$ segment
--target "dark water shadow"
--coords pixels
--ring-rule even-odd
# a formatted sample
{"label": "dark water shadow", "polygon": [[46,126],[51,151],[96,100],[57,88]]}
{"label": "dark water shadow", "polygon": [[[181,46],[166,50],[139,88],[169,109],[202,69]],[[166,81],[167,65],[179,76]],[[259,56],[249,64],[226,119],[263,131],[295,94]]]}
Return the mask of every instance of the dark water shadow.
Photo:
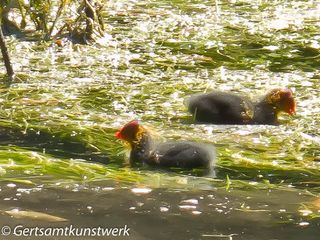
{"label": "dark water shadow", "polygon": [[[300,201],[313,201],[313,197],[291,192],[276,190],[272,191],[262,190],[251,192],[234,191],[230,192],[223,190],[210,191],[198,190],[185,192],[162,188],[154,189],[150,193],[139,194],[134,192],[132,187],[122,188],[113,183],[105,181],[94,185],[70,186],[66,189],[53,187],[44,187],[33,190],[29,185],[18,184],[15,188],[7,187],[5,182],[1,182],[0,199],[8,199],[0,203],[1,212],[0,221],[8,226],[13,227],[20,224],[26,227],[64,227],[72,225],[76,228],[91,227],[122,227],[126,225],[130,228],[130,237],[125,239],[137,239],[142,240],[146,239],[159,240],[165,239],[169,236],[175,236],[174,239],[208,239],[259,240],[282,239],[301,240],[318,240],[319,219],[308,219],[301,216],[297,213]],[[66,219],[68,221],[58,222],[53,222],[43,219],[36,219],[26,215],[19,218],[10,216],[7,212],[14,209],[44,213]],[[302,222],[308,222],[307,226],[302,227],[298,225]],[[67,236],[52,239],[69,239]],[[79,237],[79,239],[94,239],[89,237]],[[17,197],[18,192],[22,193]],[[280,212],[279,209],[286,209]]]}
{"label": "dark water shadow", "polygon": [[56,157],[69,158],[82,159],[90,161],[99,163],[108,164],[110,159],[107,153],[102,153],[85,145],[85,143],[63,139],[49,133],[41,131],[29,130],[25,133],[19,129],[0,127],[0,145],[9,146],[16,146],[29,149],[34,151],[43,152],[51,155]]}

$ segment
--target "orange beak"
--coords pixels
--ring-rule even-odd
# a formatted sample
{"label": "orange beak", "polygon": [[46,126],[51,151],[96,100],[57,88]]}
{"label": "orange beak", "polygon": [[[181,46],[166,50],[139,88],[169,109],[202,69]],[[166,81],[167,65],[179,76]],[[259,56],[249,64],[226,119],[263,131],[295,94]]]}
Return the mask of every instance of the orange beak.
{"label": "orange beak", "polygon": [[294,99],[292,99],[292,104],[291,102],[290,106],[288,110],[288,114],[291,115],[295,115],[296,113],[296,103]]}
{"label": "orange beak", "polygon": [[123,139],[123,137],[121,133],[121,131],[118,131],[115,133],[115,137],[118,139]]}
{"label": "orange beak", "polygon": [[295,109],[290,109],[288,113],[290,114],[288,115],[295,115],[296,113]]}

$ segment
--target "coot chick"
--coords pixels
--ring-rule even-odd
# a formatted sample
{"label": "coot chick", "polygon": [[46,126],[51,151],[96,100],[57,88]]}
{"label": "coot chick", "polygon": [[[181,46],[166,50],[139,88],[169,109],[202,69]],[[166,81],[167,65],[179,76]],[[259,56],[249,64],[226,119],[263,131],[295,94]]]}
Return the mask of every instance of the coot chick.
{"label": "coot chick", "polygon": [[220,92],[213,92],[205,94],[201,94],[192,96],[186,101],[189,112],[193,114],[195,121],[203,123],[226,124],[261,124],[274,125],[278,124],[278,117],[279,113],[284,112],[290,115],[295,114],[296,108],[296,103],[292,91],[288,89],[275,88],[270,91],[259,100],[255,102],[245,97],[230,93]]}
{"label": "coot chick", "polygon": [[200,168],[206,168],[210,174],[214,176],[215,151],[214,146],[207,144],[199,143],[188,141],[167,142],[161,143],[155,141],[152,137],[150,132],[145,127],[141,126],[137,120],[133,120],[125,125],[116,133],[116,137],[128,143],[131,151],[129,159],[131,165],[136,165],[136,163],[145,163],[152,166],[167,168],[174,167],[187,169]]}

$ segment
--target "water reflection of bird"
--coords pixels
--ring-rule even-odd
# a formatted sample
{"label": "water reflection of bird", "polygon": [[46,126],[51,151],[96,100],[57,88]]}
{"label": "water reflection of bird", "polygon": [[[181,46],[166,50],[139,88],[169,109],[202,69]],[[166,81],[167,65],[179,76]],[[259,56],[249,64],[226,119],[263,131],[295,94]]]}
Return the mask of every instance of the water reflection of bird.
{"label": "water reflection of bird", "polygon": [[278,123],[278,117],[279,113],[284,112],[291,115],[295,114],[296,108],[296,104],[291,89],[286,89],[277,88],[273,89],[256,102],[252,101],[245,97],[230,93],[220,92],[214,92],[195,95],[186,100],[186,104],[188,107],[189,112],[193,114],[194,118],[197,122],[220,124],[268,124],[273,125]]}
{"label": "water reflection of bird", "polygon": [[208,174],[214,177],[215,151],[214,146],[207,144],[188,141],[167,142],[161,143],[154,141],[150,132],[144,127],[140,125],[138,121],[134,120],[125,125],[116,133],[116,137],[128,143],[130,150],[130,164],[133,165],[137,163],[145,163],[152,166],[168,168],[173,167],[186,169],[201,168],[209,169]]}

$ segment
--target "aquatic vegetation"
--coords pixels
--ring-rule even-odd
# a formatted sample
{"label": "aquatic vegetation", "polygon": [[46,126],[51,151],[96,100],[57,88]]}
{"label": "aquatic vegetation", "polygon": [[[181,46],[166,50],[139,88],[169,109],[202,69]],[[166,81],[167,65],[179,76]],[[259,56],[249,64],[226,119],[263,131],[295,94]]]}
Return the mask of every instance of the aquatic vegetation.
{"label": "aquatic vegetation", "polygon": [[[218,144],[220,159],[219,166],[230,169],[237,176],[236,172],[248,173],[250,177],[263,170],[271,177],[277,169],[284,172],[292,170],[312,181],[318,174],[318,145],[319,107],[316,103],[320,96],[315,87],[318,81],[316,68],[318,52],[314,34],[316,22],[311,21],[317,17],[312,10],[316,3],[312,3],[300,13],[301,20],[307,23],[303,25],[289,14],[282,15],[271,3],[259,5],[245,2],[225,12],[225,3],[207,9],[205,4],[195,3],[187,5],[179,3],[158,2],[148,3],[156,8],[148,15],[143,4],[111,2],[103,9],[109,13],[105,20],[112,26],[109,30],[110,38],[104,45],[90,46],[77,46],[67,45],[63,48],[45,43],[29,42],[12,39],[8,42],[18,80],[9,88],[3,87],[1,91],[1,131],[7,142],[41,152],[67,157],[111,161],[122,167],[121,144],[114,139],[114,131],[128,119],[138,118],[153,126],[163,137],[172,138],[194,139]],[[285,86],[293,88],[297,97],[298,115],[293,119],[284,118],[285,125],[278,127],[224,127],[185,124],[189,116],[183,104],[185,97],[193,93],[216,89],[242,92],[248,87],[259,94],[272,86]],[[287,62],[286,57],[292,51],[300,60],[292,59],[292,70],[284,69],[272,70],[269,63]],[[275,13],[273,25],[261,21],[266,13]],[[238,14],[252,6],[249,18]],[[311,72],[300,65],[307,65],[309,60]],[[289,5],[284,8],[290,12],[293,5]],[[302,47],[300,39],[308,39]],[[277,52],[281,53],[278,60],[275,60]],[[298,35],[304,27],[303,35]],[[170,11],[164,7],[169,4]],[[303,11],[308,12],[307,16],[303,15]]]}
{"label": "aquatic vegetation", "polygon": [[20,0],[5,0],[0,2],[0,19],[2,23],[2,28],[6,35],[15,35],[19,37],[24,38],[48,40],[56,39],[56,44],[62,46],[63,40],[68,39],[75,43],[87,44],[94,42],[99,38],[103,37],[104,26],[101,13],[102,7],[101,1],[89,0],[78,1],[72,0],[63,0],[59,1],[45,0],[32,0],[28,1]]}
{"label": "aquatic vegetation", "polygon": [[[118,211],[125,209],[136,214],[167,214],[168,219],[176,214],[188,214],[193,217],[198,216],[205,222],[206,211],[216,214],[218,219],[230,214],[240,221],[250,219],[249,224],[258,219],[261,224],[272,221],[272,228],[280,231],[279,223],[287,224],[288,228],[315,231],[319,217],[318,207],[307,215],[310,206],[306,203],[315,202],[320,193],[320,93],[318,89],[320,74],[318,67],[320,58],[319,33],[319,1],[182,1],[107,1],[102,11],[105,26],[104,37],[92,45],[81,45],[65,43],[62,47],[50,41],[42,42],[10,37],[6,38],[16,76],[15,81],[8,87],[3,83],[0,89],[0,174],[5,190],[10,183],[61,192],[67,195],[66,190],[77,192],[82,199],[96,200],[94,194],[105,197],[104,201],[112,205],[109,197],[126,196],[129,200]],[[297,116],[281,115],[282,126],[226,126],[191,124],[191,117],[183,103],[184,99],[192,94],[214,90],[229,91],[243,95],[260,95],[275,87],[288,87],[293,90],[297,104]],[[214,144],[217,149],[217,179],[198,177],[196,172],[178,170],[170,173],[145,167],[129,168],[126,162],[126,151],[114,135],[118,128],[133,119],[138,119],[167,140],[189,140]],[[182,202],[186,196],[197,201]],[[169,196],[175,200],[167,201],[163,196]],[[0,71],[2,77],[5,71],[1,64]]]}

